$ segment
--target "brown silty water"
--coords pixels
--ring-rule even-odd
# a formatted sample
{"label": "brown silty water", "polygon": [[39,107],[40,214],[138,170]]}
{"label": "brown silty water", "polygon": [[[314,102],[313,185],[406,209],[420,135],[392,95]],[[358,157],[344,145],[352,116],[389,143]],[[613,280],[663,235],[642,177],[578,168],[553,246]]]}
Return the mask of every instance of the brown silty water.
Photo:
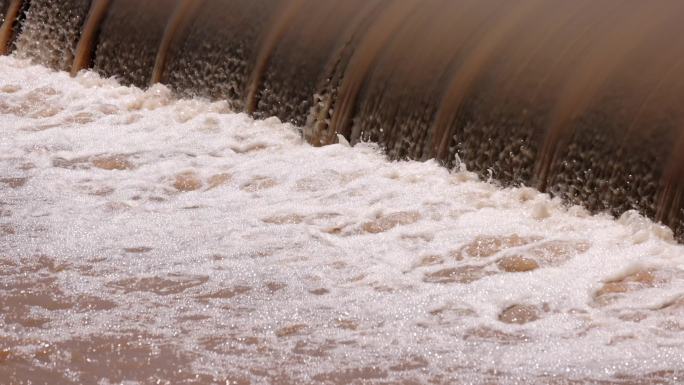
{"label": "brown silty water", "polygon": [[[390,159],[437,160],[449,169],[461,166],[506,186],[530,186],[596,212],[606,212],[618,216],[632,209],[671,228],[680,241],[684,235],[684,138],[681,134],[684,115],[684,37],[680,20],[684,7],[680,0],[643,1],[639,0],[346,0],[332,1],[310,0],[1,0],[0,50],[75,75],[84,68],[141,88],[162,82],[180,96],[196,96],[227,101],[231,109],[260,118],[276,117],[301,127],[302,136],[315,147],[336,143],[340,134],[352,144],[377,142]],[[134,378],[149,383],[250,383],[237,372],[222,378],[195,374],[185,365],[192,357],[139,328],[114,337],[71,340],[36,351],[32,359],[49,361],[68,353],[71,369],[84,373],[80,380],[91,384],[106,376],[113,382]],[[61,266],[48,255],[26,263],[0,259],[3,275],[12,277],[10,294],[1,299],[2,310],[18,325],[38,328],[44,320],[31,314],[28,308],[108,310],[115,305],[106,298],[73,299],[54,286],[55,275],[80,266]],[[3,340],[0,346],[0,382],[19,383],[29,377],[42,384],[54,380],[52,371],[36,369],[25,356],[14,355],[9,346],[39,342]],[[109,283],[113,291],[173,295],[202,286],[204,276],[169,276]],[[208,350],[230,355],[256,351],[267,356],[274,351],[256,334],[233,334],[203,341]],[[660,284],[659,272],[643,270],[607,283],[593,297],[598,308],[614,293],[628,293]],[[552,377],[536,379],[549,384],[637,384],[668,383],[674,371],[600,381]],[[237,286],[221,291],[197,294],[195,301],[225,300],[250,292],[267,299],[282,289],[278,281],[251,286]],[[344,383],[383,379],[381,371],[371,368],[334,372],[311,382]],[[425,275],[425,283],[468,283],[482,272],[446,267]],[[501,322],[525,324],[546,310],[520,306],[501,311]],[[536,270],[542,262],[513,257],[496,261],[498,273]],[[499,252],[541,241],[511,237],[498,239],[478,239]],[[538,252],[552,259],[586,251],[587,246],[580,242]],[[471,338],[507,343],[521,337],[484,329],[471,331]],[[311,327],[305,323],[284,326],[276,331],[278,339],[307,334]],[[274,367],[254,368],[275,383],[294,382]],[[422,359],[409,359],[396,365],[396,371],[421,369]],[[343,318],[334,327],[345,331],[364,327]],[[306,353],[316,358],[332,347],[321,343]],[[382,224],[374,223],[359,232],[386,232]],[[177,321],[186,328],[192,328],[198,314]],[[495,383],[501,378],[497,373],[486,373],[486,380]],[[126,163],[114,161],[106,167],[127,169]],[[393,219],[411,223],[411,212]],[[144,254],[151,250],[131,248],[125,253]],[[439,263],[427,258],[421,268]],[[189,182],[181,180],[176,188],[182,191]],[[434,378],[434,383],[451,383],[450,379]]]}

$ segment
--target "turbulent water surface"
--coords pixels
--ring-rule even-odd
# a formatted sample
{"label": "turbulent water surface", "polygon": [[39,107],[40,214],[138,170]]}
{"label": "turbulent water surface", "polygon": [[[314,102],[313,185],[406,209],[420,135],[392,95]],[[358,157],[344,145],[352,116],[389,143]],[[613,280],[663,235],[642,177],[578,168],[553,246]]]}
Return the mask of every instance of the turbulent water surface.
{"label": "turbulent water surface", "polygon": [[529,188],[502,189],[465,171],[450,172],[434,162],[388,162],[373,145],[311,147],[303,143],[297,128],[273,119],[255,121],[243,114],[231,113],[226,103],[176,99],[161,85],[144,92],[86,72],[74,79],[10,57],[0,58],[0,384],[122,383],[275,384],[329,383],[455,384],[679,384],[684,374],[684,248],[675,244],[670,231],[630,212],[615,220],[607,216],[591,216],[579,207],[567,207]]}

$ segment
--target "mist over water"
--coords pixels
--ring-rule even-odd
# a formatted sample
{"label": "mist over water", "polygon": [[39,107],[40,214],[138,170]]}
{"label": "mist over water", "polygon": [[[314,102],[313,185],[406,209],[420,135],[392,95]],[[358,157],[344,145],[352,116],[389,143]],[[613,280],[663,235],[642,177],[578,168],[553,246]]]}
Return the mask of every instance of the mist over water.
{"label": "mist over water", "polygon": [[311,146],[302,141],[300,129],[272,118],[260,122],[230,110],[228,103],[175,98],[170,90],[158,84],[145,92],[84,71],[75,78],[9,56],[0,58],[0,384],[141,383],[252,384],[353,383],[404,384],[679,384],[684,374],[684,249],[673,241],[672,231],[629,211],[616,220],[607,215],[592,216],[579,206],[569,206],[529,188],[502,188],[465,170],[449,171],[433,161],[389,161],[375,144]]}

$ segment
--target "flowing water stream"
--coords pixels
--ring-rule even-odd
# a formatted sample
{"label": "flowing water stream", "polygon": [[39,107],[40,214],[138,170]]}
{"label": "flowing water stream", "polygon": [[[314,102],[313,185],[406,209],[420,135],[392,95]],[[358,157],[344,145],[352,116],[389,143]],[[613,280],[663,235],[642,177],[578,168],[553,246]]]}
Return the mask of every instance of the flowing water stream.
{"label": "flowing water stream", "polygon": [[389,161],[377,145],[361,142],[352,148],[344,143],[315,148],[304,142],[299,128],[273,118],[257,121],[242,113],[233,113],[228,102],[176,97],[162,84],[143,91],[85,70],[74,78],[11,56],[0,58],[0,384],[9,384],[529,384],[680,384],[684,379],[684,248],[673,240],[672,231],[630,210],[615,220],[607,214],[594,215],[526,187],[504,188],[460,167],[450,171],[434,161]]}

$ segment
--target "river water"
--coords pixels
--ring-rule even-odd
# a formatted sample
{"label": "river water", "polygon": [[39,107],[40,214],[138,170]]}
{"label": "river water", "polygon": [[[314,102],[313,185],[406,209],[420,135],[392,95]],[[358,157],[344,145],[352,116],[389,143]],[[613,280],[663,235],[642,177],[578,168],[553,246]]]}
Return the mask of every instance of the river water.
{"label": "river water", "polygon": [[671,231],[629,211],[617,220],[605,215],[592,216],[580,207],[568,207],[530,188],[502,188],[463,169],[451,172],[434,162],[389,162],[374,145],[312,147],[302,141],[298,128],[272,118],[260,122],[229,110],[227,103],[175,98],[163,85],[143,91],[85,71],[75,78],[9,56],[0,58],[0,383],[5,384],[262,384],[351,383],[414,384],[680,384],[684,375],[684,249],[672,240]]}

